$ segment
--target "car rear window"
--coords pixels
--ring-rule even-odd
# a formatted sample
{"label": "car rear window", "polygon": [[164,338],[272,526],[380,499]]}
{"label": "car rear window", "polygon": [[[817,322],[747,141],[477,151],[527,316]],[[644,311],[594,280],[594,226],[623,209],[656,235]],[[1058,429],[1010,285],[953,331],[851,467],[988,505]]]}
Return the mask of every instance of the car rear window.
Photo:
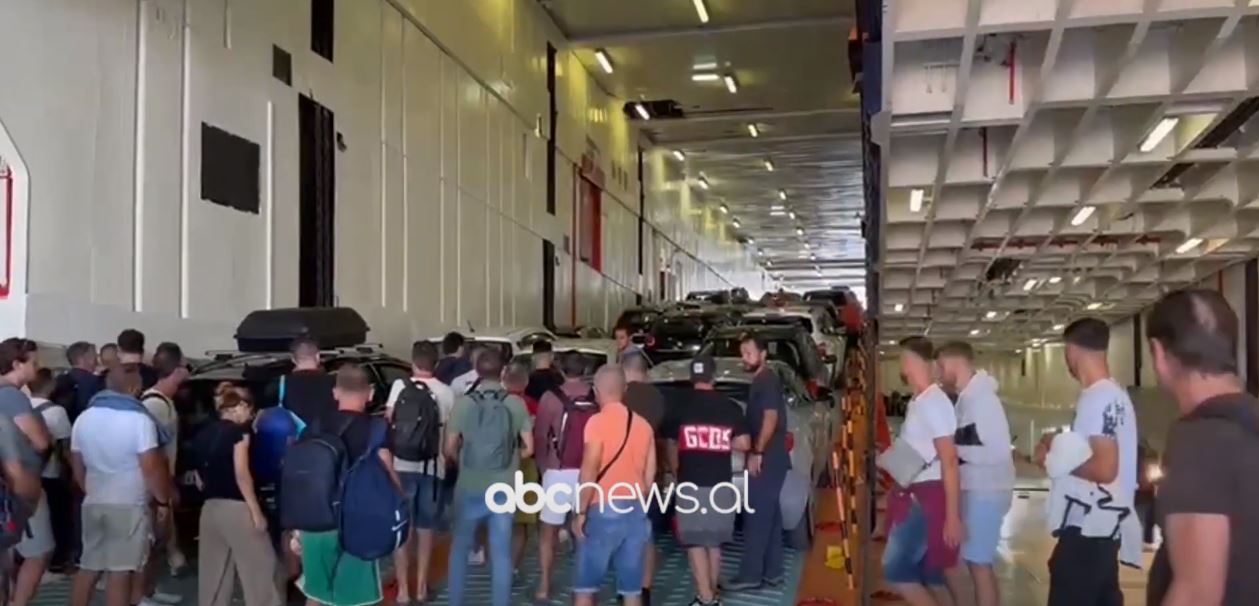
{"label": "car rear window", "polygon": [[752,325],[795,326],[801,326],[807,333],[812,333],[814,329],[812,319],[804,316],[770,316],[748,317],[745,316],[742,321],[743,324]]}
{"label": "car rear window", "polygon": [[624,326],[630,329],[631,333],[635,333],[645,331],[660,315],[660,313],[651,311],[627,311],[621,315],[617,322],[617,326]]}
{"label": "car rear window", "polygon": [[664,318],[653,325],[653,333],[659,336],[678,338],[702,338],[712,328],[712,324],[700,318],[686,317],[682,318]]}
{"label": "car rear window", "polygon": [[[766,344],[768,348],[768,356],[770,360],[780,361],[793,369],[799,370],[803,368],[802,358],[795,343],[787,340],[767,340]],[[703,351],[717,358],[724,357],[741,357],[740,345],[741,339],[734,337],[724,337],[710,340]]]}

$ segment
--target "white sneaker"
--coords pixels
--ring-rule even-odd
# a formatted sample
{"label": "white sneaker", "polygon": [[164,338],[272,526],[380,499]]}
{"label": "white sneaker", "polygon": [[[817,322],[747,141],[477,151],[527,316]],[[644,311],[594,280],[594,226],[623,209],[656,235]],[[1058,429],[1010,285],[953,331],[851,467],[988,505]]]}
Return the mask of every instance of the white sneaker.
{"label": "white sneaker", "polygon": [[181,595],[155,591],[153,595],[148,598],[159,604],[169,606],[173,606],[181,603],[183,599]]}
{"label": "white sneaker", "polygon": [[468,561],[470,565],[483,566],[486,560],[486,555],[484,549],[477,549],[469,554]]}

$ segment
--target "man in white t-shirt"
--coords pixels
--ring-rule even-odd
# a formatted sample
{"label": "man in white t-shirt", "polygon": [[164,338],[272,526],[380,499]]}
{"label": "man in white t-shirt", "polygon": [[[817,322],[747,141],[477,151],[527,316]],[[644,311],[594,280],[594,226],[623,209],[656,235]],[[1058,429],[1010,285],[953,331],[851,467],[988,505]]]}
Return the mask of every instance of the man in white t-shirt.
{"label": "man in white t-shirt", "polygon": [[[1134,515],[1133,500],[1136,487],[1137,431],[1134,408],[1126,391],[1111,376],[1107,360],[1109,328],[1104,321],[1085,317],[1070,324],[1064,332],[1066,364],[1070,373],[1082,386],[1071,431],[1087,437],[1092,453],[1089,459],[1070,474],[1087,482],[1088,489],[1072,495],[1055,533],[1058,540],[1049,563],[1050,575],[1049,606],[1123,606],[1123,597],[1118,580],[1119,524],[1126,516]],[[1046,436],[1037,450],[1037,459],[1043,464],[1052,436]]]}
{"label": "man in white t-shirt", "polygon": [[76,481],[85,493],[82,508],[82,551],[79,571],[75,579],[70,602],[72,606],[87,606],[91,600],[96,582],[102,573],[107,574],[106,603],[112,606],[130,603],[134,573],[143,569],[151,544],[154,512],[160,523],[169,517],[173,488],[163,449],[165,435],[135,397],[140,392],[141,378],[138,364],[122,364],[111,369],[106,378],[107,389],[94,398],[91,406],[79,416],[74,425],[71,438],[71,462]]}
{"label": "man in white t-shirt", "polygon": [[958,453],[954,442],[957,420],[952,402],[935,380],[934,349],[930,341],[922,337],[913,337],[901,341],[900,367],[905,380],[915,394],[909,405],[897,441],[911,447],[926,463],[907,487],[897,487],[888,498],[888,518],[890,526],[883,562],[884,579],[910,603],[916,606],[937,604],[932,590],[944,584],[944,572],[957,565],[959,548],[964,534],[960,508],[961,495]]}
{"label": "man in white t-shirt", "polygon": [[395,426],[394,436],[397,441],[401,433],[396,425],[395,410],[404,393],[424,398],[419,391],[406,392],[407,381],[427,389],[427,393],[436,403],[440,413],[441,433],[439,441],[433,445],[437,450],[437,458],[426,461],[413,461],[403,458],[404,449],[394,448],[394,468],[400,478],[403,489],[412,506],[412,534],[395,556],[395,567],[398,589],[397,604],[407,604],[411,601],[409,577],[415,576],[416,600],[422,602],[429,598],[427,577],[434,544],[435,532],[440,524],[447,498],[443,491],[443,483],[446,473],[446,460],[441,447],[445,439],[445,429],[455,402],[454,392],[433,375],[439,356],[436,346],[427,340],[416,341],[412,348],[412,378],[394,381],[387,402],[387,415]]}

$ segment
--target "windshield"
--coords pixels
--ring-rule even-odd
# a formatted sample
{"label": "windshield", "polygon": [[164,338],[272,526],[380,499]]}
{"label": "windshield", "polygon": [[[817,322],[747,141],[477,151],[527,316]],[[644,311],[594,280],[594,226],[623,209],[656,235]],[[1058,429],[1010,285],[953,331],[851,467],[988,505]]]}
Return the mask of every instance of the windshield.
{"label": "windshield", "polygon": [[[768,356],[770,360],[779,361],[794,369],[799,370],[803,368],[802,358],[795,343],[787,340],[770,340],[765,342],[768,348]],[[740,347],[741,339],[737,337],[718,337],[711,340],[705,345],[703,352],[717,358],[736,358],[741,357]]]}
{"label": "windshield", "polygon": [[627,327],[632,334],[646,331],[650,324],[660,316],[660,312],[650,311],[627,311],[622,314],[618,320],[617,325]]}
{"label": "windshield", "polygon": [[749,325],[801,326],[806,332],[813,333],[813,323],[810,317],[798,316],[776,315],[773,316],[744,317],[741,323]]}

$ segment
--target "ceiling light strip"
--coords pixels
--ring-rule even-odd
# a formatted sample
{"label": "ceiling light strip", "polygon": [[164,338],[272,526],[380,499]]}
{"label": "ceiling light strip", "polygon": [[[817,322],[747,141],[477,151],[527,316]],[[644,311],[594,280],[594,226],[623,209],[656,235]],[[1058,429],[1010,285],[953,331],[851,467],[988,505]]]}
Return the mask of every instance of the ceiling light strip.
{"label": "ceiling light strip", "polygon": [[698,17],[702,24],[706,24],[710,21],[710,16],[706,7],[705,0],[692,0]]}
{"label": "ceiling light strip", "polygon": [[596,59],[606,74],[611,74],[614,72],[614,68],[609,56],[604,49],[599,49],[595,51]]}

